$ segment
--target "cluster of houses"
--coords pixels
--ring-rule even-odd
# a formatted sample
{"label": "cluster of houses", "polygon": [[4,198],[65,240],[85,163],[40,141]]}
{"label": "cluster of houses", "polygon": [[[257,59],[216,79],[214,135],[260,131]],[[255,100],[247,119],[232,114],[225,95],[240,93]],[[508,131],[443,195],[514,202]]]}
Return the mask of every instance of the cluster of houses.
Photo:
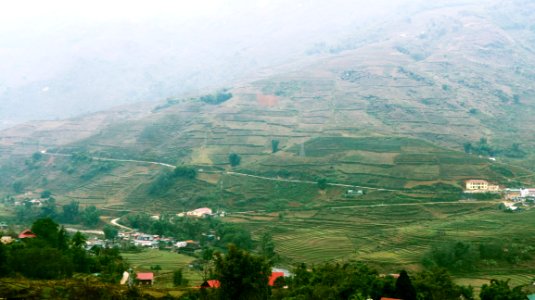
{"label": "cluster of houses", "polygon": [[[18,234],[17,238],[13,238],[12,236],[5,235],[0,238],[0,242],[5,245],[8,244],[10,244],[18,240],[20,240],[30,238],[35,238],[36,236],[30,229],[26,229],[24,230]],[[5,223],[2,224],[5,225]]]}
{"label": "cluster of houses", "polygon": [[523,207],[527,207],[532,206],[535,202],[535,188],[506,188],[502,189],[499,185],[492,184],[485,180],[467,180],[464,193],[499,193],[503,195],[503,201],[502,203],[504,208],[509,211],[516,211]]}

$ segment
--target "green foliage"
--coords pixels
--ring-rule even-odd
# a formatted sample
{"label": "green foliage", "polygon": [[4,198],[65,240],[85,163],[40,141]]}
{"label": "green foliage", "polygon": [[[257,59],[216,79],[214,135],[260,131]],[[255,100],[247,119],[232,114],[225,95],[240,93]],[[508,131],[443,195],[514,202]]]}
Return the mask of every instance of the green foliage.
{"label": "green foliage", "polygon": [[173,283],[175,287],[180,286],[186,286],[188,285],[188,281],[185,277],[184,279],[183,271],[182,269],[178,269],[173,272]]}
{"label": "green foliage", "polygon": [[492,164],[490,167],[490,169],[496,173],[497,173],[506,177],[514,177],[514,173],[508,168],[504,166],[500,165]]}
{"label": "green foliage", "polygon": [[463,148],[465,153],[471,153],[473,148],[472,144],[469,142],[467,142],[463,144]]}
{"label": "green foliage", "polygon": [[479,245],[460,242],[452,242],[434,246],[424,259],[423,264],[429,267],[436,266],[453,271],[469,271],[474,269],[480,265],[491,262],[498,262],[512,265],[531,259],[535,251],[533,247],[508,241],[495,242],[488,242],[477,244]]}
{"label": "green foliage", "polygon": [[232,93],[225,91],[227,90],[221,90],[223,91],[219,91],[215,94],[207,95],[201,97],[200,100],[205,103],[214,105],[222,103],[232,98]]}
{"label": "green foliage", "polygon": [[92,164],[90,168],[85,173],[80,176],[81,179],[85,180],[89,180],[98,176],[99,175],[105,174],[112,170],[116,165],[116,163],[115,162],[105,161],[106,162],[99,161],[99,162]]}
{"label": "green foliage", "polygon": [[233,167],[237,166],[239,165],[241,161],[241,157],[238,154],[234,153],[230,153],[228,157],[230,165]]}
{"label": "green foliage", "polygon": [[320,178],[319,180],[318,178],[317,185],[320,190],[325,190],[328,186],[328,182],[326,178]]}
{"label": "green foliage", "polygon": [[412,284],[412,282],[408,274],[405,270],[402,270],[399,275],[398,279],[396,281],[396,286],[395,293],[396,297],[397,297],[404,300],[416,300],[416,290]]}
{"label": "green foliage", "polygon": [[176,182],[178,178],[195,179],[197,175],[197,170],[193,167],[181,166],[177,166],[172,172],[167,170],[161,172],[156,178],[150,185],[147,192],[151,195],[158,196],[164,195]]}
{"label": "green foliage", "polygon": [[91,163],[93,160],[91,156],[87,153],[83,152],[73,152],[70,159],[74,165]]}
{"label": "green foliage", "polygon": [[253,255],[234,246],[230,245],[226,254],[216,253],[214,262],[215,266],[214,274],[221,284],[219,291],[220,300],[244,300],[267,299],[269,294],[268,283],[268,276],[271,272],[271,267],[264,257]]}
{"label": "green foliage", "polygon": [[106,239],[110,240],[114,240],[118,235],[119,231],[115,226],[107,225],[105,225],[103,229],[104,234]]}
{"label": "green foliage", "polygon": [[77,223],[80,221],[80,217],[79,202],[73,200],[68,204],[62,206],[63,213],[60,219],[63,222],[72,224]]}
{"label": "green foliage", "polygon": [[84,209],[81,215],[82,222],[85,226],[92,227],[96,226],[99,223],[100,219],[100,211],[93,205],[91,205]]}
{"label": "green foliage", "polygon": [[515,158],[518,159],[520,158],[524,158],[527,154],[525,151],[520,148],[520,144],[518,143],[514,143],[510,146],[512,147],[507,148],[502,151],[504,156],[511,158]]}
{"label": "green foliage", "polygon": [[472,153],[480,155],[489,156],[495,156],[502,155],[510,158],[514,158],[518,159],[523,158],[528,154],[523,150],[521,149],[521,145],[518,143],[513,143],[510,147],[506,148],[498,148],[491,146],[488,142],[486,138],[481,138],[474,146],[469,141],[463,144],[464,151],[467,153]]}
{"label": "green foliage", "polygon": [[480,296],[479,294],[481,300],[527,300],[528,298],[526,293],[522,291],[522,287],[520,286],[514,287],[512,290],[509,286],[509,280],[506,281],[502,280],[498,280],[492,279],[490,285],[484,284],[481,289]]}
{"label": "green foliage", "polygon": [[176,178],[180,178],[195,179],[197,175],[197,172],[195,168],[194,167],[178,166],[177,166],[174,171],[174,175]]}
{"label": "green foliage", "polygon": [[274,153],[278,152],[279,148],[279,140],[271,140],[271,143],[272,153]]}
{"label": "green foliage", "polygon": [[44,190],[43,193],[42,191],[40,197],[43,198],[47,198],[51,197],[52,193],[52,192],[48,190]]}
{"label": "green foliage", "polygon": [[36,220],[31,227],[37,237],[25,239],[20,243],[14,243],[7,246],[2,246],[1,250],[5,250],[4,261],[5,265],[0,265],[10,272],[4,274],[20,274],[28,278],[47,279],[69,278],[73,272],[92,273],[98,272],[102,274],[101,279],[115,281],[126,268],[116,249],[96,249],[90,256],[83,247],[86,239],[80,232],[75,233],[72,238],[68,237],[65,230],[49,218]]}
{"label": "green foliage", "polygon": [[416,290],[418,299],[435,299],[452,300],[465,299],[470,300],[474,299],[472,287],[461,286],[454,283],[450,274],[444,269],[436,269],[428,270],[416,274],[413,278],[413,283]]}
{"label": "green foliage", "polygon": [[275,246],[271,233],[267,232],[265,232],[262,236],[260,242],[260,253],[263,257],[267,258],[270,262],[275,263],[277,256],[276,252],[275,251]]}
{"label": "green foliage", "polygon": [[161,195],[165,194],[174,184],[176,182],[175,178],[174,173],[166,170],[159,174],[156,178],[150,185],[148,189],[149,196],[150,195],[155,195],[153,196]]}

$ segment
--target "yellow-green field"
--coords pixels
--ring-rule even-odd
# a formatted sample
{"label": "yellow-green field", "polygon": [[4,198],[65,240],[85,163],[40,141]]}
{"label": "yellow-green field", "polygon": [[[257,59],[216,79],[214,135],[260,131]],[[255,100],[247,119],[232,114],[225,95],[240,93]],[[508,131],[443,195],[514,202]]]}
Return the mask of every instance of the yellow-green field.
{"label": "yellow-green field", "polygon": [[[202,273],[199,271],[194,271],[189,268],[189,265],[195,258],[181,254],[179,254],[174,252],[162,251],[155,249],[147,249],[138,253],[128,252],[120,254],[128,261],[135,272],[154,272],[155,276],[154,287],[159,288],[173,288],[173,272],[179,269],[183,270],[184,277],[189,280],[189,285],[198,286],[202,283]],[[162,268],[158,271],[152,270],[150,269],[158,264]]]}

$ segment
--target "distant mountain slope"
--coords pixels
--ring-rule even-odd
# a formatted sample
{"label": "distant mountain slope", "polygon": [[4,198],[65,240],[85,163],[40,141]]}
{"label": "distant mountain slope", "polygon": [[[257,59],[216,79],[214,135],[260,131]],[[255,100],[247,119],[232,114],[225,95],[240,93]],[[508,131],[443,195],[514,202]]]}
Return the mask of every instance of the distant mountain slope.
{"label": "distant mountain slope", "polygon": [[[206,183],[180,181],[166,193],[156,196],[146,195],[147,186],[159,176],[159,168],[123,164],[115,165],[94,176],[83,176],[98,166],[84,166],[67,173],[72,163],[67,159],[37,163],[36,170],[23,163],[32,153],[44,148],[61,153],[88,153],[92,156],[142,160],[191,165],[211,171],[228,170],[228,153],[237,153],[243,158],[239,170],[245,173],[312,180],[324,177],[329,181],[402,190],[421,185],[445,183],[458,188],[464,178],[484,178],[504,184],[517,185],[531,182],[535,163],[535,128],[533,124],[535,109],[535,6],[529,1],[514,1],[481,7],[470,5],[449,5],[420,10],[409,18],[395,19],[372,30],[377,38],[362,44],[341,43],[317,48],[315,54],[293,64],[265,70],[263,74],[235,84],[229,91],[234,96],[221,104],[204,103],[201,96],[189,98],[170,98],[166,103],[133,107],[125,112],[118,110],[90,115],[78,119],[21,126],[0,132],[3,177],[0,181],[6,194],[11,192],[11,184],[17,180],[25,182],[28,190],[57,187],[65,198],[85,199],[95,190],[103,191],[114,180],[121,183],[114,190],[112,203],[156,201],[154,205],[187,206],[190,200],[200,204],[215,203],[246,206],[256,201],[291,202],[300,195],[289,193],[263,195],[275,188],[253,179],[236,181],[229,176],[202,174],[199,179]],[[463,153],[463,144],[470,143],[475,147],[482,137],[487,140],[487,149],[481,156]],[[318,200],[328,196],[307,193],[299,188],[302,194]],[[272,153],[271,142],[279,141],[280,152]],[[44,182],[36,181],[45,174],[55,174]],[[498,155],[498,162],[494,163],[487,159],[487,155]],[[342,197],[343,189],[338,189],[336,194],[328,197]],[[515,143],[520,150],[509,156]],[[80,187],[95,186],[81,193]],[[123,174],[139,174],[133,179]],[[69,185],[60,185],[61,181],[70,181]]]}

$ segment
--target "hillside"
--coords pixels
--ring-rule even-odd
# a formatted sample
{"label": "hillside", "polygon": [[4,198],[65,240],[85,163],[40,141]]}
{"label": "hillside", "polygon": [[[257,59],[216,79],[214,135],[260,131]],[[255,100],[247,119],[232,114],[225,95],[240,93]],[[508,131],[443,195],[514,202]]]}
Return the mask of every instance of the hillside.
{"label": "hillside", "polygon": [[[498,211],[496,200],[476,201],[462,196],[463,180],[485,179],[505,187],[535,186],[535,128],[533,124],[535,109],[535,4],[530,1],[509,1],[477,6],[466,4],[439,5],[417,10],[410,18],[394,18],[358,31],[365,37],[324,44],[294,63],[263,69],[247,80],[238,81],[225,89],[206,90],[194,96],[172,97],[158,104],[143,103],[66,120],[34,122],[0,131],[0,196],[32,197],[44,190],[51,190],[60,205],[75,199],[83,205],[93,204],[103,209],[160,213],[174,213],[204,206],[236,213],[227,220],[241,223],[256,236],[269,229],[287,262],[357,259],[368,261],[383,267],[407,265],[418,269],[421,257],[437,243],[458,241],[496,241],[502,236],[532,242],[533,226],[529,226],[534,210],[520,213],[517,219]],[[196,179],[171,177],[170,169],[175,165],[191,167],[198,171]],[[535,273],[526,262],[517,269],[518,277],[523,280]],[[229,153],[241,156],[240,165],[229,166]],[[348,196],[349,190],[362,191],[362,195]],[[316,183],[323,179],[327,183],[324,189]],[[496,275],[507,268],[499,264]]]}

